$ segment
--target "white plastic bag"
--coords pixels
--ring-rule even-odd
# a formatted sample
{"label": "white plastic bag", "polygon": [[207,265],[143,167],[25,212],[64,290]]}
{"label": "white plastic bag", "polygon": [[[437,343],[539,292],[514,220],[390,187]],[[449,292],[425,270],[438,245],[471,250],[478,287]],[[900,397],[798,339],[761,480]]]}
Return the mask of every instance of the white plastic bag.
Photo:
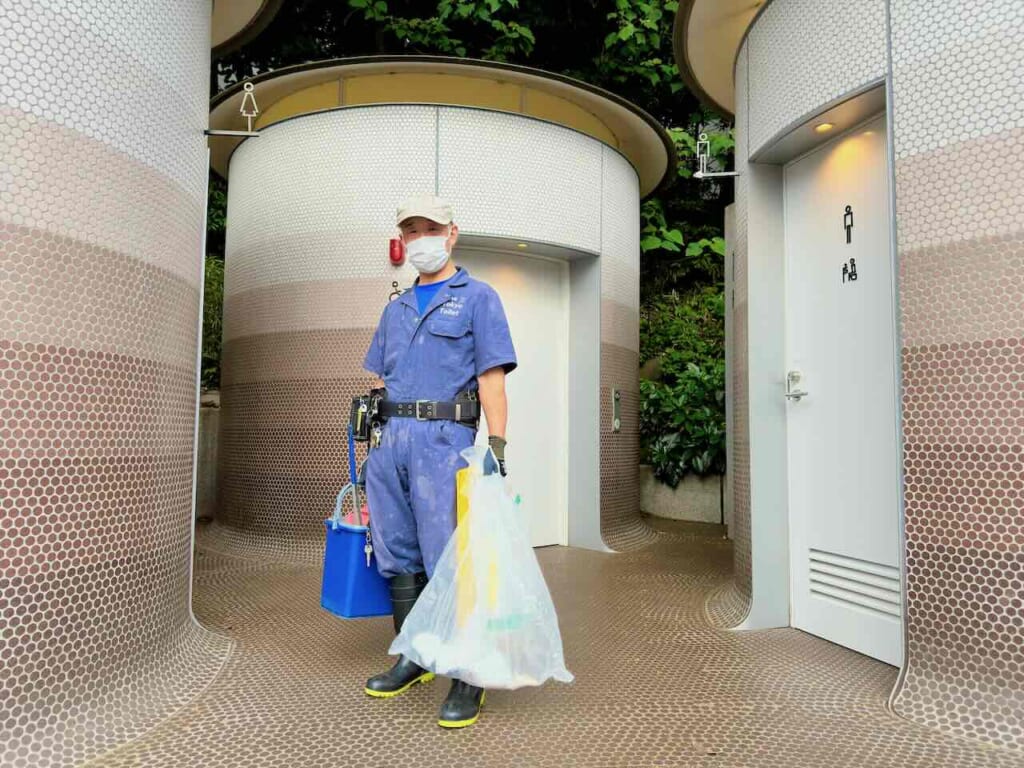
{"label": "white plastic bag", "polygon": [[390,654],[403,654],[425,669],[484,688],[507,689],[541,685],[550,678],[569,683],[574,677],[565,667],[560,633],[552,601],[530,543],[522,509],[506,492],[504,479],[498,474],[483,475],[487,447],[473,447],[461,452],[469,465],[460,487],[468,496],[468,509],[441,556],[432,577],[410,613],[390,649]]}

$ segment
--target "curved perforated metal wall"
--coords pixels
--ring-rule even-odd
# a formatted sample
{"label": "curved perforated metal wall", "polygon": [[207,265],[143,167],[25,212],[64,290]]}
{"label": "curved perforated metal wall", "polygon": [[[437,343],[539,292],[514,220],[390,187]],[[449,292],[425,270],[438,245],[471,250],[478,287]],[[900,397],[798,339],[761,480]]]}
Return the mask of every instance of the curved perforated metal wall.
{"label": "curved perforated metal wall", "polygon": [[710,601],[709,618],[723,626],[738,626],[749,613],[752,597],[749,398],[748,363],[748,291],[747,276],[748,254],[747,231],[748,205],[747,168],[750,151],[748,120],[747,91],[748,54],[745,46],[737,57],[736,74],[735,170],[740,173],[735,182],[735,243],[730,246],[735,255],[733,267],[733,301],[728,309],[732,314],[732,336],[727,342],[731,351],[731,366],[728,372],[732,385],[730,408],[732,412],[733,431],[728,459],[732,476],[733,512],[729,533],[734,543],[733,551],[734,565],[732,581]]}
{"label": "curved perforated metal wall", "polygon": [[1024,749],[1024,309],[1024,67],[1024,5],[1014,0],[979,0],[951,5],[892,0],[893,116],[902,315],[904,454],[907,555],[907,662],[894,710],[921,723],[1013,748]]}
{"label": "curved perforated metal wall", "polygon": [[0,506],[0,764],[57,766],[82,763],[137,736],[189,701],[212,679],[227,653],[230,643],[200,628],[190,616],[190,584],[197,329],[207,174],[206,126],[209,61],[209,3],[202,0],[99,3],[82,0],[5,0],[0,6],[0,349]]}
{"label": "curved perforated metal wall", "polygon": [[[1024,93],[1024,6],[1013,0],[940,4],[901,0],[824,4],[801,0],[774,0],[756,22],[737,61],[737,168],[782,129],[891,72],[901,317],[907,602],[905,668],[894,698],[895,711],[922,724],[1019,750],[1024,742],[1024,657],[1020,618],[1024,599],[1024,521],[1022,517],[1024,448],[1024,298],[1022,292],[1024,217],[1019,181],[1024,175]],[[749,488],[743,487],[750,460],[743,444],[755,415],[744,402],[745,370],[742,362],[749,342],[743,303],[746,262],[747,181],[740,175],[736,189],[737,230],[734,391],[736,428],[733,455],[737,585],[709,605],[711,615],[724,623],[740,614],[749,559]],[[892,58],[885,57],[887,34]]]}
{"label": "curved perforated metal wall", "polygon": [[774,137],[801,119],[818,111],[824,105],[885,77],[887,62],[885,40],[886,0],[844,0],[840,2],[823,2],[819,0],[775,0],[767,5],[750,31],[744,47],[748,61],[746,95],[741,93],[737,74],[737,111],[742,96],[747,111],[749,149],[752,156]]}
{"label": "curved perforated metal wall", "polygon": [[[618,550],[636,549],[653,541],[655,534],[638,516],[639,488],[639,335],[639,187],[636,173],[624,157],[604,146],[602,159],[601,250],[601,434],[600,452],[602,537],[609,546]],[[612,389],[620,389],[622,425],[619,433],[612,430]]]}
{"label": "curved perforated metal wall", "polygon": [[419,191],[435,191],[452,202],[462,233],[536,240],[602,255],[602,387],[619,387],[627,393],[622,434],[603,437],[603,519],[609,540],[633,544],[639,524],[636,473],[639,195],[637,177],[625,158],[591,138],[552,124],[491,111],[415,105],[387,105],[344,109],[308,115],[270,126],[257,140],[243,142],[232,157],[229,189],[222,395],[221,507],[210,541],[250,556],[316,562],[321,558],[323,521],[347,475],[347,400],[371,384],[361,362],[394,280],[405,288],[415,276],[411,267],[393,268],[387,260],[387,240],[395,235],[394,210],[402,198]]}

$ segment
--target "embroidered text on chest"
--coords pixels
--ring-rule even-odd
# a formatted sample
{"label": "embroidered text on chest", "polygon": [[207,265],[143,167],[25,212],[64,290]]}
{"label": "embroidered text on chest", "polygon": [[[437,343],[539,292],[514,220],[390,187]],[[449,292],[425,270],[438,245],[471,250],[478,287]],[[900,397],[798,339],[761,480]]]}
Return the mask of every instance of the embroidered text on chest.
{"label": "embroidered text on chest", "polygon": [[465,305],[465,297],[452,296],[442,305],[438,309],[439,314],[449,317],[459,317]]}

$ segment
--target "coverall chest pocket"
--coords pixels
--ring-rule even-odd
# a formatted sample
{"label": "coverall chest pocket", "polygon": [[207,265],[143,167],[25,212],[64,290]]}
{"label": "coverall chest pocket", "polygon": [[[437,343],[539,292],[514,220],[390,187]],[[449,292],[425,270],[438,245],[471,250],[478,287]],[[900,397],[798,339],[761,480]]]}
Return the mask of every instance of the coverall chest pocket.
{"label": "coverall chest pocket", "polygon": [[431,336],[432,352],[436,351],[436,363],[440,372],[457,387],[475,375],[474,356],[474,341],[469,319],[437,317],[428,320],[427,329]]}

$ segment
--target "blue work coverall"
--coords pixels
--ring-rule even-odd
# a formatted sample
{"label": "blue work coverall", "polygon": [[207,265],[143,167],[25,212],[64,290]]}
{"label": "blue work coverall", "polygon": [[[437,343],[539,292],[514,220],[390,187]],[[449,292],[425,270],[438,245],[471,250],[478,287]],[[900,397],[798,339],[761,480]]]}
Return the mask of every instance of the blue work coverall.
{"label": "blue work coverall", "polygon": [[[386,306],[364,361],[364,368],[384,381],[389,402],[454,401],[458,393],[478,389],[477,376],[500,365],[508,373],[518,366],[504,309],[495,290],[460,268],[442,287],[421,316],[414,290],[408,290]],[[366,484],[374,549],[380,573],[387,578],[402,574],[425,572],[429,578],[456,525],[455,500],[455,471],[466,465],[459,452],[475,443],[476,429],[451,421],[430,421],[393,417],[385,425],[380,446],[370,451],[367,465]]]}

